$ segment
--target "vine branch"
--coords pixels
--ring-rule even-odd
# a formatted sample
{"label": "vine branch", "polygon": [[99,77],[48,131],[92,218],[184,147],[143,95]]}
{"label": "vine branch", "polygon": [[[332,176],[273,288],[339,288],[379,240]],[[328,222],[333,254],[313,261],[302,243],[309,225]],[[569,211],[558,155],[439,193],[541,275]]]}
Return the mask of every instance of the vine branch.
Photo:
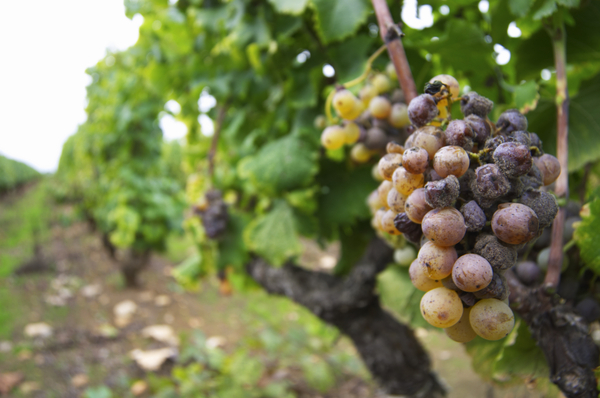
{"label": "vine branch", "polygon": [[210,179],[212,180],[214,175],[214,160],[216,153],[219,138],[222,127],[223,122],[225,117],[228,106],[229,101],[226,101],[219,109],[215,125],[214,133],[212,138],[211,145],[207,156],[209,164],[208,171]]}
{"label": "vine branch", "polygon": [[403,35],[400,29],[400,24],[396,25],[393,20],[388,7],[386,0],[372,0],[372,2],[377,18],[381,36],[387,47],[390,58],[394,65],[400,85],[404,93],[407,104],[418,95],[416,87],[404,49],[403,45],[400,39]]}
{"label": "vine branch", "polygon": [[[563,20],[558,23],[554,24],[552,28],[548,28],[552,41],[557,79],[556,89],[557,123],[557,155],[561,168],[561,173],[556,182],[555,194],[560,198],[568,198],[568,114],[569,102],[566,69],[566,35]],[[545,289],[549,291],[556,291],[559,284],[563,257],[562,244],[566,210],[561,206],[553,223],[548,270],[544,282]]]}

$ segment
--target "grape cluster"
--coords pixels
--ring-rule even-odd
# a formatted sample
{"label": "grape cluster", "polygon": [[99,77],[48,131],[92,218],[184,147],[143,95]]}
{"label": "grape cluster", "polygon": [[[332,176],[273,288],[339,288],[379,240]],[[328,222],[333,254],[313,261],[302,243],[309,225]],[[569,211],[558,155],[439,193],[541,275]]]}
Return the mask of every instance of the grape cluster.
{"label": "grape cluster", "polygon": [[[478,336],[490,340],[498,340],[508,335],[514,326],[514,316],[508,304],[508,289],[503,273],[517,263],[517,252],[527,243],[537,238],[551,225],[559,209],[555,197],[541,188],[555,182],[561,170],[558,160],[551,155],[543,153],[541,141],[537,135],[527,131],[527,118],[515,110],[504,111],[494,125],[487,116],[494,105],[490,100],[472,91],[459,98],[459,84],[452,76],[442,75],[433,78],[425,87],[425,93],[412,100],[407,109],[408,117],[414,129],[403,145],[388,143],[387,152],[378,163],[378,175],[383,179],[378,189],[369,196],[368,204],[373,214],[372,226],[381,233],[401,235],[421,248],[408,271],[415,288],[425,292],[420,307],[423,318],[433,326],[444,328],[448,336],[455,341],[467,342]],[[460,103],[463,120],[450,120],[452,102]]]}
{"label": "grape cluster", "polygon": [[207,235],[211,239],[217,239],[221,237],[226,230],[229,218],[228,213],[227,206],[223,199],[221,191],[216,189],[212,189],[207,191],[203,200],[199,204],[195,205],[193,210],[196,216],[200,216],[203,225]]}
{"label": "grape cluster", "polygon": [[[405,127],[410,125],[406,104],[401,90],[393,90],[395,74],[392,68],[387,68],[386,73],[374,73],[356,94],[352,91],[342,86],[338,86],[332,100],[332,105],[339,117],[343,120],[341,124],[336,124],[325,127],[328,120],[323,116],[318,117],[315,121],[316,128],[324,128],[321,137],[322,146],[329,150],[336,150],[341,148],[345,145],[351,145],[350,156],[355,163],[364,163],[370,160],[374,155],[384,153],[387,144],[392,140],[401,141],[406,137]],[[389,167],[393,172],[394,161],[399,158],[392,151],[388,157]]]}

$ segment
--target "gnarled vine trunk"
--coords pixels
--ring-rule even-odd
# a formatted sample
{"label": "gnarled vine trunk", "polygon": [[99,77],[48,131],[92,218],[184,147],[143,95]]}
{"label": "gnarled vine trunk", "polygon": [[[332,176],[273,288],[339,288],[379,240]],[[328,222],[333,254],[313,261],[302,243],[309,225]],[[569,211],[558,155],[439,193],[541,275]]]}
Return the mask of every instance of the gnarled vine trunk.
{"label": "gnarled vine trunk", "polygon": [[130,288],[139,286],[139,273],[149,265],[151,253],[150,251],[144,251],[140,252],[130,248],[128,249],[117,252],[117,259],[126,287]]}
{"label": "gnarled vine trunk", "polygon": [[249,274],[270,293],[286,296],[307,308],[322,320],[336,327],[353,341],[364,362],[378,383],[387,393],[407,397],[422,397],[433,398],[445,396],[445,390],[431,369],[430,358],[409,327],[401,323],[381,307],[379,298],[375,292],[376,276],[392,261],[393,251],[382,240],[374,239],[368,247],[364,256],[346,277],[338,277],[320,272],[310,271],[289,263],[280,268],[272,267],[260,258],[255,258],[247,267]]}

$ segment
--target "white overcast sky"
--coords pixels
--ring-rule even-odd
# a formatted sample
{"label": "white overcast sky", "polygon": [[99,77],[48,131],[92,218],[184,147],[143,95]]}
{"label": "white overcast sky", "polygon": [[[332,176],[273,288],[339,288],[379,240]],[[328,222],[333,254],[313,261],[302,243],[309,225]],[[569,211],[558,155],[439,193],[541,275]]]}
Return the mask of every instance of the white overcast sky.
{"label": "white overcast sky", "polygon": [[28,163],[40,171],[52,171],[56,169],[63,143],[85,119],[85,88],[89,81],[84,69],[93,65],[105,55],[107,48],[125,49],[137,42],[139,18],[135,23],[126,17],[122,0],[0,0],[0,154]]}

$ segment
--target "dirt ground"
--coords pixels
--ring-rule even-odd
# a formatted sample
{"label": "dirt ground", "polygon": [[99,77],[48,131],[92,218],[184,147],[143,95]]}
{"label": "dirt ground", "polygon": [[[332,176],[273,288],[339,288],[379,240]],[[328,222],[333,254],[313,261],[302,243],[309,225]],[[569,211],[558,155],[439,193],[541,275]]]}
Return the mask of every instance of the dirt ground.
{"label": "dirt ground", "polygon": [[[129,353],[134,349],[160,348],[165,345],[141,336],[144,327],[158,324],[169,325],[179,334],[188,334],[195,329],[203,331],[208,338],[218,336],[225,350],[233,349],[247,333],[254,333],[247,319],[248,302],[264,301],[266,294],[259,292],[221,296],[216,280],[206,281],[197,292],[188,292],[178,285],[171,275],[174,264],[162,257],[153,256],[149,268],[143,272],[141,286],[137,289],[123,289],[117,266],[102,247],[100,239],[84,221],[73,221],[71,208],[63,206],[50,210],[61,212],[65,217],[54,217],[41,249],[41,257],[50,269],[0,279],[0,322],[6,321],[0,336],[0,374],[18,372],[25,377],[8,397],[81,397],[88,386],[105,385],[116,391],[128,391],[133,380],[145,380],[151,372],[144,371],[130,359]],[[431,352],[435,369],[448,385],[450,398],[514,398],[538,396],[524,386],[505,390],[496,388],[482,381],[471,368],[469,359],[461,345],[451,341],[442,333],[417,330],[417,335]],[[372,381],[358,375],[346,375],[338,379],[338,384],[325,395],[307,386],[302,377],[292,369],[287,375],[299,397],[306,398],[346,397],[353,398],[381,397]],[[131,299],[138,307],[128,323],[119,323],[114,314],[114,305]],[[23,331],[28,324],[44,322],[52,327],[52,336],[45,338],[30,338]],[[3,254],[22,258],[33,249],[16,246]],[[324,255],[314,247],[309,246],[306,258],[315,262]],[[15,197],[4,197],[0,210],[9,211],[15,202]],[[350,343],[342,338],[338,348],[356,354]],[[166,363],[156,374],[168,376],[173,365]],[[0,233],[0,239],[8,238]]]}

